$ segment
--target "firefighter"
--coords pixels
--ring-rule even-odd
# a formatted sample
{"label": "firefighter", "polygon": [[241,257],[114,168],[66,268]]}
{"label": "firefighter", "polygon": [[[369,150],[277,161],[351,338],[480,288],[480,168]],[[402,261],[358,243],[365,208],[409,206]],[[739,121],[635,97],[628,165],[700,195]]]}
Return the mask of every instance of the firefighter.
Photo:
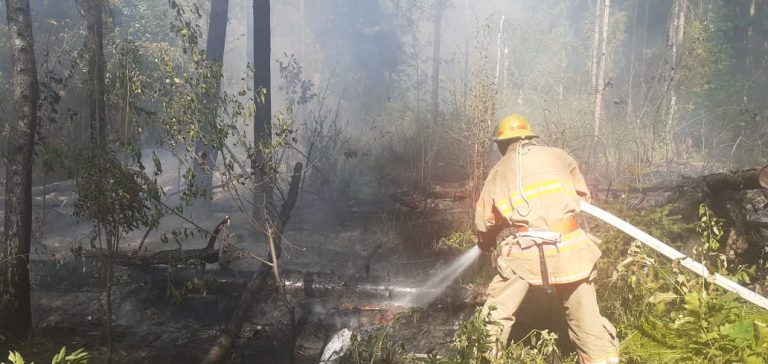
{"label": "firefighter", "polygon": [[[487,327],[492,336],[505,344],[515,321],[515,315],[530,286],[548,286],[554,290],[564,306],[571,339],[576,346],[582,364],[619,363],[618,348],[614,327],[599,313],[593,279],[594,266],[601,254],[598,247],[576,221],[580,200],[590,201],[590,192],[575,160],[561,149],[537,145],[529,123],[522,115],[512,114],[505,117],[499,122],[494,139],[502,157],[490,171],[476,205],[475,221],[479,247],[486,252],[492,252],[497,273],[489,285],[483,312],[490,315],[495,322]],[[515,232],[497,243],[500,233],[511,230]]]}

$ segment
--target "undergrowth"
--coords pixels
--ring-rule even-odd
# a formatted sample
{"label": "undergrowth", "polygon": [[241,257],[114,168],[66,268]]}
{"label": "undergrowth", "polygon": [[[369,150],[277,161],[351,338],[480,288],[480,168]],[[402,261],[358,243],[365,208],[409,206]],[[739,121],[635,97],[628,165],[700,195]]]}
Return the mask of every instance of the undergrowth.
{"label": "undergrowth", "polygon": [[[696,276],[684,269],[676,262],[670,262],[645,249],[639,242],[632,242],[623,261],[615,267],[611,279],[604,283],[606,295],[601,301],[608,304],[607,311],[619,328],[622,341],[622,356],[626,363],[763,363],[768,361],[768,313],[740,300],[736,294],[726,292],[706,278]],[[691,256],[702,263],[713,273],[717,273],[747,284],[753,267],[728,267],[719,242],[723,235],[723,221],[717,218],[704,204],[699,210],[700,219],[696,224],[657,231],[656,236],[693,230],[700,238],[700,244],[692,249]],[[635,222],[641,230],[652,230],[643,223],[653,223],[656,227],[679,223],[679,218],[669,215],[669,209],[658,209],[646,216],[656,216],[662,219],[647,218],[639,223]]]}
{"label": "undergrowth", "polygon": [[[602,237],[601,249],[604,255],[599,264],[599,301],[603,312],[620,330],[622,363],[743,363],[752,364],[768,362],[768,312],[743,301],[735,294],[726,292],[706,278],[698,277],[681,267],[679,262],[660,257],[639,243],[605,224],[590,225],[593,234]],[[409,318],[418,319],[417,311],[400,316],[384,330],[355,341],[353,354],[347,357],[346,363],[426,363],[437,364],[460,363],[576,363],[575,355],[560,353],[556,347],[557,336],[547,331],[533,331],[522,340],[505,347],[492,340],[485,328],[491,318],[477,313],[471,318],[459,324],[450,346],[440,354],[417,355],[408,351],[405,344],[395,341],[397,329]],[[644,210],[632,209],[617,204],[608,208],[650,234],[686,252],[694,259],[701,262],[713,273],[719,273],[743,284],[748,283],[755,267],[729,266],[722,252],[723,224],[704,204],[699,209],[699,222],[688,223],[671,214],[669,207]],[[449,241],[464,240],[462,235],[451,235]],[[487,353],[497,353],[491,359]]]}
{"label": "undergrowth", "polygon": [[351,352],[345,359],[343,363],[360,364],[411,364],[415,363],[438,364],[451,364],[455,363],[472,364],[501,364],[524,363],[546,364],[551,363],[574,364],[578,361],[574,355],[562,355],[557,346],[557,335],[547,330],[533,330],[524,338],[518,342],[506,346],[490,335],[486,329],[486,325],[493,324],[489,313],[483,315],[481,309],[477,309],[474,315],[469,319],[460,323],[453,337],[452,343],[442,356],[435,353],[418,355],[408,351],[405,344],[394,340],[393,335],[406,320],[419,320],[420,310],[413,310],[397,316],[392,323],[378,333],[354,339]]}
{"label": "undergrowth", "polygon": [[[66,347],[62,347],[58,353],[51,359],[51,364],[87,364],[90,357],[89,353],[85,352],[83,348],[82,348],[71,353],[67,353]],[[11,351],[8,357],[8,364],[25,364],[25,361],[23,357],[19,352]],[[5,362],[1,362],[0,364],[6,364]],[[34,364],[33,362],[29,364]]]}

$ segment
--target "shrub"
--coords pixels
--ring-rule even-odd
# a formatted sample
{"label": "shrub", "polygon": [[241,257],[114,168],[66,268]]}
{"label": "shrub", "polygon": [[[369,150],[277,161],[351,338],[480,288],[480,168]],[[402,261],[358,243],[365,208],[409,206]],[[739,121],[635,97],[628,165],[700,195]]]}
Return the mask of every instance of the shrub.
{"label": "shrub", "polygon": [[[54,364],[87,364],[90,356],[83,348],[77,350],[71,353],[67,353],[66,347],[62,347],[60,351],[52,358],[51,363]],[[21,354],[15,351],[11,351],[8,356],[9,364],[26,364]],[[3,362],[2,364],[7,364]]]}

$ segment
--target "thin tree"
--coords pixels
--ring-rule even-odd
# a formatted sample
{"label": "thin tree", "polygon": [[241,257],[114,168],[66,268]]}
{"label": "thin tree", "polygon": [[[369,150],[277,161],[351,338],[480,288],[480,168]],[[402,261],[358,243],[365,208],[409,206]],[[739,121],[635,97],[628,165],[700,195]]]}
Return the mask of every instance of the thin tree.
{"label": "thin tree", "polygon": [[745,45],[746,55],[744,58],[745,69],[747,72],[751,71],[753,62],[754,46],[753,44],[754,40],[754,30],[756,10],[757,4],[757,0],[750,0],[748,15],[749,16],[748,23],[745,40]]}
{"label": "thin tree", "polygon": [[31,194],[34,138],[37,121],[37,106],[39,94],[29,0],[5,0],[10,46],[12,53],[12,76],[11,89],[14,107],[14,118],[10,125],[6,154],[6,178],[4,227],[2,239],[0,243],[0,334],[7,339],[16,340],[25,338],[31,330],[31,318],[30,287],[28,261],[30,249],[32,218],[32,199]]}
{"label": "thin tree", "polygon": [[[102,163],[107,154],[108,138],[105,96],[106,89],[105,78],[104,33],[103,18],[104,0],[84,0],[80,2],[86,24],[85,48],[87,53],[87,80],[89,131],[91,151],[89,163]],[[108,260],[105,265],[105,296],[106,320],[107,362],[111,363],[113,359],[112,313],[112,294],[114,267],[113,257],[117,247],[117,242],[108,234],[104,234],[108,255]]]}
{"label": "thin tree", "polygon": [[254,204],[253,213],[254,217],[264,216],[274,209],[272,205],[272,183],[271,178],[273,166],[266,150],[258,151],[259,147],[271,145],[272,134],[271,111],[271,79],[270,75],[271,55],[270,0],[253,0],[253,45],[254,87],[256,106],[254,118],[254,145],[257,149],[251,159],[254,187]]}
{"label": "thin tree", "polygon": [[683,43],[685,32],[686,14],[688,5],[687,0],[675,0],[672,10],[671,18],[669,22],[668,45],[668,58],[667,62],[669,73],[669,83],[668,85],[670,94],[665,127],[666,151],[666,157],[669,158],[675,154],[671,151],[673,140],[673,130],[677,116],[677,85],[681,76],[680,71],[680,49]]}
{"label": "thin tree", "polygon": [[608,33],[611,0],[604,0],[601,21],[602,29],[600,33],[600,55],[597,70],[597,75],[595,87],[594,129],[594,135],[599,135],[599,129],[602,117],[603,105],[603,96],[605,88],[605,74],[607,61]]}
{"label": "thin tree", "polygon": [[500,21],[499,29],[497,35],[497,48],[496,67],[495,71],[494,84],[498,86],[499,84],[500,67],[501,63],[502,43],[503,29],[505,18],[503,14]]}
{"label": "thin tree", "polygon": [[595,91],[597,87],[597,78],[599,59],[599,52],[601,33],[601,10],[602,0],[596,0],[595,6],[594,27],[593,34],[592,55],[591,70],[590,74],[591,78],[591,90]]}
{"label": "thin tree", "polygon": [[87,27],[85,45],[88,57],[88,66],[87,75],[90,142],[92,146],[102,148],[106,146],[108,137],[107,128],[105,98],[105,70],[103,16],[104,5],[103,0],[82,0],[82,6]]}
{"label": "thin tree", "polygon": [[627,86],[627,96],[625,114],[625,120],[627,121],[634,120],[633,109],[633,85],[635,70],[635,60],[637,35],[639,27],[638,24],[638,6],[636,2],[632,2],[631,9],[631,14],[630,30],[632,33],[631,40],[628,73],[629,71]]}
{"label": "thin tree", "polygon": [[439,116],[439,91],[440,61],[442,30],[442,18],[446,0],[435,0],[434,19],[434,28],[433,59],[432,82],[432,119],[434,124],[436,124]]}
{"label": "thin tree", "polygon": [[[216,66],[217,74],[214,80],[215,84],[211,89],[209,97],[211,101],[209,104],[211,108],[208,117],[214,120],[217,116],[218,110],[217,103],[212,101],[219,96],[221,85],[221,80],[228,18],[228,14],[229,0],[213,0],[211,3],[206,51],[206,60]],[[204,140],[198,140],[195,145],[195,157],[193,160],[193,170],[195,177],[195,186],[204,190],[210,192],[212,186],[213,176],[211,172],[216,160],[217,151],[209,143]],[[204,133],[209,133],[211,130],[203,130]]]}

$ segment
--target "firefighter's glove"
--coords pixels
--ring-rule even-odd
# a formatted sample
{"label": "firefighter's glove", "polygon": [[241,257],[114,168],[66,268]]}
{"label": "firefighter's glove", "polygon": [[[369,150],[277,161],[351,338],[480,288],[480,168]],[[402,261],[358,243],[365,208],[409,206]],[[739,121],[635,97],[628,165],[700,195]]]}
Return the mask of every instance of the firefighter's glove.
{"label": "firefighter's glove", "polygon": [[478,233],[478,242],[477,244],[480,249],[484,252],[489,253],[493,252],[496,246],[495,238],[487,236],[483,236],[485,235],[481,233]]}

